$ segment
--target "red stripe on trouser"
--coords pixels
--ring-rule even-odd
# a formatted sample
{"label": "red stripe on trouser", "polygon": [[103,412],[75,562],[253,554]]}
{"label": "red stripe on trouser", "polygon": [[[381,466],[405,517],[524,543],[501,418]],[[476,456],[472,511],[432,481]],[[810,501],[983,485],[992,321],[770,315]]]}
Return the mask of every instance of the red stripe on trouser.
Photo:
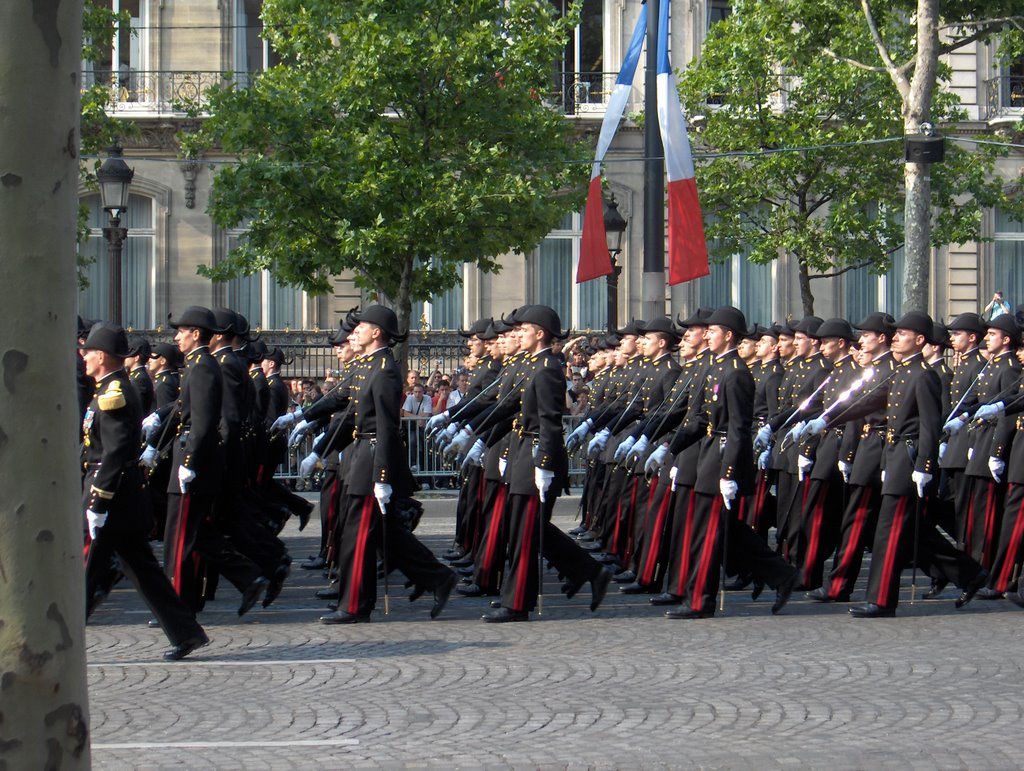
{"label": "red stripe on trouser", "polygon": [[337,490],[339,482],[336,476],[332,483],[329,495],[328,509],[326,521],[326,528],[328,540],[333,538],[334,528],[337,515],[338,499]]}
{"label": "red stripe on trouser", "polygon": [[836,576],[843,580],[833,580],[830,584],[828,597],[835,599],[840,595],[843,584],[846,578],[846,574],[855,555],[859,554],[864,549],[860,542],[861,534],[865,524],[868,506],[872,490],[868,486],[862,489],[860,502],[855,511],[854,520],[840,564],[833,571]]}
{"label": "red stripe on trouser", "polygon": [[891,598],[887,595],[883,597],[882,593],[887,591],[893,579],[893,573],[899,569],[896,563],[899,552],[899,541],[906,509],[909,498],[901,495],[894,515],[883,561],[882,573],[880,577],[879,592],[877,603],[880,607],[892,607]]}
{"label": "red stripe on trouser", "polygon": [[634,545],[633,540],[634,522],[636,506],[636,499],[638,491],[638,479],[634,477],[630,498],[626,527],[627,533],[627,539],[626,552],[623,558],[623,562],[627,565],[631,562],[633,549]]}
{"label": "red stripe on trouser", "polygon": [[368,540],[374,507],[376,502],[375,497],[367,496],[364,500],[360,516],[360,521],[357,535],[355,551],[352,562],[352,574],[349,595],[348,612],[354,615],[358,613],[359,607],[359,598],[363,576],[363,562]]}
{"label": "red stripe on trouser", "polygon": [[478,548],[482,534],[481,530],[483,526],[484,519],[483,514],[483,502],[485,495],[486,476],[482,469],[478,475],[478,482],[476,492],[476,501],[475,514],[473,518],[473,534],[471,542],[471,549],[475,551]]}
{"label": "red stripe on trouser", "polygon": [[702,610],[702,602],[704,589],[707,583],[711,560],[714,553],[715,543],[720,522],[723,499],[716,495],[713,499],[711,512],[706,529],[705,541],[702,550],[700,560],[695,578],[694,588],[691,598],[691,607],[696,611]]}
{"label": "red stripe on trouser", "polygon": [[[1021,504],[1018,508],[1011,536],[1003,557],[1004,562],[998,577],[998,583],[995,588],[999,591],[1006,591],[1012,576],[1013,569],[1024,532],[1024,498],[1022,498]],[[1007,499],[1009,499],[1014,489],[1014,485],[1010,485],[1007,492]]]}
{"label": "red stripe on trouser", "polygon": [[819,488],[816,501],[811,513],[811,533],[804,561],[805,567],[803,581],[805,585],[809,585],[813,566],[817,558],[817,553],[820,546],[820,534],[824,512],[824,505],[828,490],[828,482],[824,480]]}
{"label": "red stripe on trouser", "polygon": [[495,500],[481,566],[481,574],[491,571],[495,555],[499,536],[501,529],[501,523],[507,496],[507,489],[504,485],[500,484]]}
{"label": "red stripe on trouser", "polygon": [[764,501],[767,491],[767,473],[761,472],[758,477],[755,489],[755,494],[751,527],[756,531],[759,525],[763,512]]}
{"label": "red stripe on trouser", "polygon": [[676,595],[680,597],[684,595],[689,573],[690,552],[690,548],[692,537],[692,527],[695,499],[695,493],[691,490],[689,494],[689,498],[684,525],[684,534],[681,559],[680,572]]}
{"label": "red stripe on trouser", "polygon": [[665,489],[663,499],[658,509],[650,539],[650,545],[648,551],[648,558],[638,582],[646,586],[653,580],[653,573],[658,560],[658,555],[660,551],[665,519],[668,508],[672,501],[672,497],[670,489]]}
{"label": "red stripe on trouser", "polygon": [[993,546],[995,523],[995,486],[989,483],[986,498],[984,548],[982,554],[983,566],[987,568],[991,567],[993,559],[992,550]]}
{"label": "red stripe on trouser", "polygon": [[615,514],[615,526],[611,545],[610,552],[617,554],[618,550],[619,535],[622,523],[621,508],[621,499],[618,499],[616,503]]}
{"label": "red stripe on trouser", "polygon": [[514,610],[522,610],[526,608],[526,594],[529,573],[536,561],[532,558],[533,546],[533,537],[536,527],[534,522],[539,501],[539,496],[530,496],[528,500],[522,528],[522,535],[518,563],[518,573],[516,577],[515,605]]}
{"label": "red stripe on trouser", "polygon": [[183,556],[183,551],[188,523],[191,495],[183,492],[179,506],[178,529],[175,540],[175,561],[173,573],[174,581],[174,587],[180,597],[181,595],[182,587],[181,583],[182,579],[181,575]]}

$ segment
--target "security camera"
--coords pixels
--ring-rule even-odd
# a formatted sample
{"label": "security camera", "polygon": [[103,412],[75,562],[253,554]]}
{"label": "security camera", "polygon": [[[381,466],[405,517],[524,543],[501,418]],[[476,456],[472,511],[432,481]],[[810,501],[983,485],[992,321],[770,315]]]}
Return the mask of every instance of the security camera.
{"label": "security camera", "polygon": [[928,122],[923,122],[920,126],[920,133],[927,137],[931,137],[935,135],[935,130],[934,125]]}

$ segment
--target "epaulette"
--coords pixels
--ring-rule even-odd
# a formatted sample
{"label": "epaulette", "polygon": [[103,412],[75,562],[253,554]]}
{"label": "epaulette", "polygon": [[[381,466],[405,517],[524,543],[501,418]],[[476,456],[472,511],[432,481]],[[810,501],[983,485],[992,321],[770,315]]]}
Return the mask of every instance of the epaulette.
{"label": "epaulette", "polygon": [[126,400],[122,391],[120,381],[113,380],[104,392],[98,395],[97,400],[99,408],[104,411],[108,411],[123,408],[126,404]]}

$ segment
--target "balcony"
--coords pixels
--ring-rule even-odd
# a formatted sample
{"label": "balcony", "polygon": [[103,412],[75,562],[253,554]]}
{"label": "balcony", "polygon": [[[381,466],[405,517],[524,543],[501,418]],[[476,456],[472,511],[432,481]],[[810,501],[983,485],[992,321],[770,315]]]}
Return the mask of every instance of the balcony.
{"label": "balcony", "polygon": [[[561,71],[554,74],[553,90],[545,97],[545,102],[566,115],[603,117],[608,100],[614,88],[619,72],[583,72]],[[643,75],[638,72],[630,98],[630,104],[635,110],[642,107],[644,95]]]}
{"label": "balcony", "polygon": [[1006,75],[990,79],[985,81],[985,110],[984,119],[989,120],[1004,118],[1019,119],[1024,113],[1024,75]]}
{"label": "balcony", "polygon": [[193,108],[203,108],[207,103],[207,93],[212,86],[234,82],[247,86],[250,76],[247,72],[238,74],[214,71],[139,71],[126,69],[121,71],[103,70],[90,70],[83,73],[82,83],[84,90],[99,85],[108,91],[107,111],[112,114],[143,115],[182,113]]}

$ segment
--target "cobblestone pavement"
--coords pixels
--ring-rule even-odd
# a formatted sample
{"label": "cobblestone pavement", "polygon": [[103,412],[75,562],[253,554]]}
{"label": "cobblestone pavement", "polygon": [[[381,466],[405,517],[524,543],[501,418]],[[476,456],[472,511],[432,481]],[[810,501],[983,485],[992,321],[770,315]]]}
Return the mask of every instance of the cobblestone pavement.
{"label": "cobblestone pavement", "polygon": [[[780,617],[770,616],[771,592],[754,604],[746,593],[730,592],[725,615],[698,621],[669,621],[641,598],[611,593],[597,613],[589,613],[586,591],[570,602],[557,593],[556,575],[548,573],[543,616],[524,624],[488,625],[478,620],[487,600],[454,597],[440,619],[429,621],[430,595],[411,605],[393,580],[391,615],[376,613],[372,624],[330,628],[316,622],[324,607],[312,594],[323,582],[321,575],[296,569],[276,605],[236,618],[237,592],[225,586],[201,617],[213,643],[180,663],[164,663],[159,656],[168,644],[160,631],[146,627],[149,615],[133,590],[122,585],[94,615],[87,632],[94,764],[99,768],[545,768],[1015,768],[1023,764],[1021,633],[1024,614],[1005,601],[977,601],[958,612],[950,599],[909,605],[907,588],[896,619],[853,620],[842,606],[820,606],[796,597]],[[438,553],[449,545],[454,500],[430,500],[418,534]],[[297,562],[315,549],[317,534],[290,526],[284,532]],[[555,522],[569,528],[577,502],[560,501]]]}

